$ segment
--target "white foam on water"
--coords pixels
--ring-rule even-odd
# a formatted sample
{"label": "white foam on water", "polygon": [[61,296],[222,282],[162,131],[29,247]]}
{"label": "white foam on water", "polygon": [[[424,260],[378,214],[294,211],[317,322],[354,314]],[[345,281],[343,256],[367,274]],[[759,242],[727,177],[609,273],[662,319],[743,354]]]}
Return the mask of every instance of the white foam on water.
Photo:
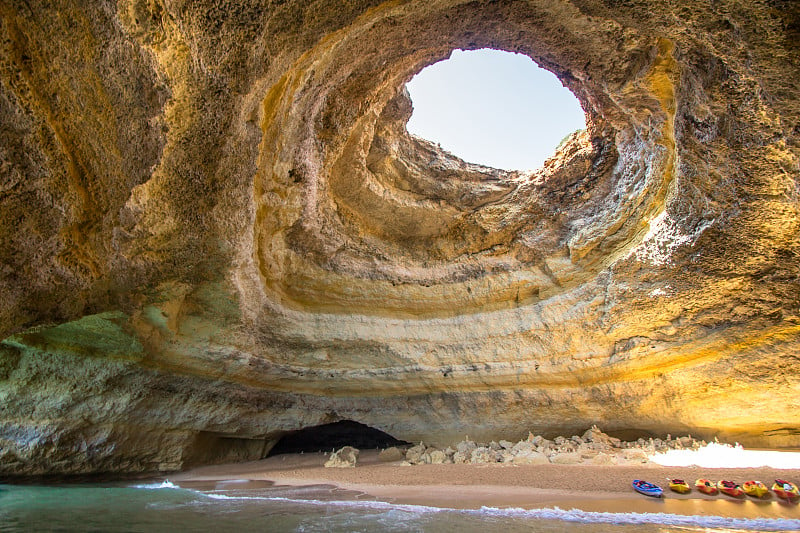
{"label": "white foam on water", "polygon": [[272,497],[260,496],[231,496],[223,494],[213,493],[201,493],[205,496],[211,499],[222,500],[240,500],[245,501],[249,500],[270,501],[276,500],[277,501],[285,500],[288,501],[296,501],[299,503],[305,503],[305,500],[295,500],[287,498]]}
{"label": "white foam on water", "polygon": [[398,510],[423,513],[454,511],[453,509],[407,504],[398,504],[374,500],[327,500],[291,498],[279,496],[232,496],[224,494],[212,493],[204,493],[204,495],[212,499],[225,500],[253,500],[270,501],[312,505],[330,505],[340,507],[352,507],[379,510]]}
{"label": "white foam on water", "polygon": [[761,531],[800,531],[800,519],[766,518],[734,518],[718,516],[683,515],[664,513],[619,513],[586,511],[575,509],[565,510],[558,507],[537,509],[507,508],[483,507],[479,509],[455,509],[406,504],[399,504],[370,500],[333,500],[299,499],[274,496],[233,496],[221,494],[205,493],[208,498],[220,500],[255,500],[290,503],[303,505],[330,506],[386,511],[401,511],[420,515],[445,512],[502,518],[534,519],[586,523],[601,523],[621,525],[631,525],[648,524],[674,526],[717,528],[728,530]]}
{"label": "white foam on water", "polygon": [[479,512],[494,516],[535,518],[587,523],[606,523],[622,525],[654,524],[660,525],[717,528],[755,531],[800,531],[800,519],[742,518],[734,518],[718,516],[683,515],[663,513],[614,513],[585,511],[576,509],[564,510],[559,508],[537,509],[527,510],[518,508],[506,509],[483,507]]}
{"label": "white foam on water", "polygon": [[133,485],[132,488],[152,490],[159,489],[182,489],[168,480],[159,483],[141,484],[137,485]]}

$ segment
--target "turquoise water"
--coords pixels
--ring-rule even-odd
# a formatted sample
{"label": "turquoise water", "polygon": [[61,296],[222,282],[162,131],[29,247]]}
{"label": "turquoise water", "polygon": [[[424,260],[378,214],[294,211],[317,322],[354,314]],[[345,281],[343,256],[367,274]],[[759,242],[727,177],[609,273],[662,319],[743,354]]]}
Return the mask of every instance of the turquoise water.
{"label": "turquoise water", "polygon": [[567,531],[571,533],[628,532],[650,533],[672,531],[722,532],[741,531],[800,531],[800,519],[734,519],[711,516],[687,516],[658,513],[603,513],[557,509],[532,510],[485,508],[474,510],[439,509],[431,507],[393,504],[361,499],[361,495],[327,486],[292,487],[270,486],[255,488],[201,491],[178,488],[167,481],[148,484],[97,484],[50,486],[22,486],[0,485],[0,532],[40,531],[133,532],[180,531],[227,532],[379,532],[484,533],[496,531],[511,532],[556,532]]}

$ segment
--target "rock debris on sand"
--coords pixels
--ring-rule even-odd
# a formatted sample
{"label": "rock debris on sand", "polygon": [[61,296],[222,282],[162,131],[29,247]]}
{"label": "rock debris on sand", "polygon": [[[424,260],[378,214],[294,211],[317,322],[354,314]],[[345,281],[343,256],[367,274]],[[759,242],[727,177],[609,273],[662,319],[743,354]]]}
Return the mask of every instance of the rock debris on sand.
{"label": "rock debris on sand", "polygon": [[559,436],[552,440],[539,435],[529,434],[528,438],[515,443],[503,440],[499,442],[477,443],[468,438],[456,444],[455,448],[449,447],[442,449],[420,443],[407,449],[404,458],[410,464],[475,464],[498,463],[529,464],[586,464],[609,465],[640,464],[649,462],[648,456],[672,449],[696,449],[705,445],[706,441],[693,439],[692,436],[642,439],[628,442],[610,436],[602,431],[595,425],[579,436],[565,437]]}

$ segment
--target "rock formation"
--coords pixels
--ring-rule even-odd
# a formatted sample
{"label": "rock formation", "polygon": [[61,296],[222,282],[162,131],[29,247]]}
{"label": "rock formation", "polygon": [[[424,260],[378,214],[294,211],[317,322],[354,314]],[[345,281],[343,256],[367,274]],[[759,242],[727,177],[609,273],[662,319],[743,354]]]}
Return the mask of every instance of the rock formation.
{"label": "rock formation", "polygon": [[[427,464],[476,464],[505,463],[535,465],[540,464],[559,464],[638,465],[651,462],[652,457],[673,450],[697,450],[708,445],[705,441],[686,436],[673,438],[670,434],[663,438],[640,438],[635,441],[622,441],[603,432],[594,425],[581,436],[575,435],[568,438],[559,435],[552,440],[530,433],[527,438],[514,443],[504,440],[487,443],[476,443],[468,438],[451,447],[442,450],[434,446],[427,446],[422,442],[405,450],[405,455],[399,447],[392,447],[382,450],[379,455],[380,461],[400,463],[404,466]],[[333,453],[325,466],[355,466],[357,453],[353,454],[349,446]],[[340,459],[345,453],[351,460]]]}
{"label": "rock formation", "polygon": [[[197,463],[262,457],[285,432],[344,419],[365,423],[403,440],[446,446],[468,434],[483,440],[518,439],[530,430],[547,435],[570,434],[596,423],[609,431],[712,435],[765,446],[800,445],[798,232],[800,129],[800,6],[788,0],[742,1],[477,0],[337,1],[11,0],[0,5],[0,443],[0,474],[169,471]],[[540,170],[527,174],[471,165],[404,131],[411,109],[404,85],[416,72],[455,50],[485,47],[524,53],[552,72],[577,96],[587,113],[587,131],[572,137]]]}
{"label": "rock formation", "polygon": [[324,463],[324,467],[329,468],[344,468],[355,467],[357,463],[357,459],[359,454],[359,450],[350,446],[345,446],[338,450],[332,452],[328,460]]}

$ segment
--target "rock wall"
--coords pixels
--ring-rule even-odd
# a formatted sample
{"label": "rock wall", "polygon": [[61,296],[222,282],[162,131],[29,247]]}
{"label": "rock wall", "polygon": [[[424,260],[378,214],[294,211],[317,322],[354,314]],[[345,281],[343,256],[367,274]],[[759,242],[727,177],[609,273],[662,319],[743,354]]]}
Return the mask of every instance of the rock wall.
{"label": "rock wall", "polygon": [[[191,463],[261,457],[287,431],[349,418],[403,439],[445,446],[468,435],[483,440],[576,433],[596,423],[606,430],[717,436],[763,446],[800,446],[798,232],[800,133],[800,7],[782,0],[694,2],[570,0],[284,1],[59,0],[3,3],[0,7],[0,392],[0,474],[175,470]],[[574,136],[537,172],[520,174],[468,164],[404,131],[411,109],[404,85],[417,71],[459,49],[486,47],[524,53],[555,74],[577,95],[587,114],[587,131]]]}

